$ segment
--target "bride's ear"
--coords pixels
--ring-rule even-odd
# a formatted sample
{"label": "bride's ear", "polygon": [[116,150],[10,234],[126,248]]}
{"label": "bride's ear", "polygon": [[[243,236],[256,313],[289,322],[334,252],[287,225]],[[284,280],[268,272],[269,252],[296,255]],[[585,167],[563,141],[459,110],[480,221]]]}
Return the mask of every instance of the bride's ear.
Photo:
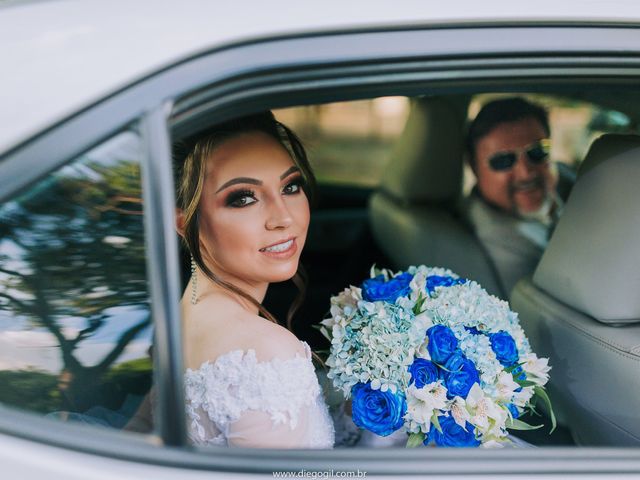
{"label": "bride's ear", "polygon": [[183,239],[185,234],[184,229],[185,217],[184,212],[181,208],[176,208],[175,213],[176,211],[176,231]]}

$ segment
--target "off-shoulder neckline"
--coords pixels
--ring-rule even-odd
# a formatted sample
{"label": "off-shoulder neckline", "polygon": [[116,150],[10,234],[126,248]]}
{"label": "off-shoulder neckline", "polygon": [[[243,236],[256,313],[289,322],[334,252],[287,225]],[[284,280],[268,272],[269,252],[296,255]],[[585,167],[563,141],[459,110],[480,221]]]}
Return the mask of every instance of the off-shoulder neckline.
{"label": "off-shoulder neckline", "polygon": [[185,374],[194,374],[209,366],[213,367],[214,366],[227,357],[241,353],[240,360],[244,360],[248,356],[256,360],[255,363],[259,365],[275,363],[283,363],[311,359],[311,349],[307,342],[301,340],[297,340],[304,346],[304,356],[300,355],[297,351],[294,356],[286,359],[282,359],[277,357],[267,360],[261,361],[257,361],[256,352],[254,348],[244,349],[238,349],[230,350],[220,355],[214,360],[206,360],[201,363],[199,367],[195,369],[189,368],[185,368]]}

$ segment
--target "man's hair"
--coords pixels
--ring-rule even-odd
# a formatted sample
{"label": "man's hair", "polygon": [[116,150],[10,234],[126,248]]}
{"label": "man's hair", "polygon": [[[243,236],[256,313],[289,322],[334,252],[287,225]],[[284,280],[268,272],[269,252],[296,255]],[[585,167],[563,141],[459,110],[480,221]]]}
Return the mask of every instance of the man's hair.
{"label": "man's hair", "polygon": [[499,124],[518,121],[527,118],[534,118],[541,124],[544,129],[547,137],[550,133],[547,111],[541,106],[530,102],[520,97],[509,97],[511,98],[498,99],[485,104],[469,126],[467,136],[467,146],[468,160],[472,168],[475,168],[476,154],[476,146],[479,141],[493,130]]}

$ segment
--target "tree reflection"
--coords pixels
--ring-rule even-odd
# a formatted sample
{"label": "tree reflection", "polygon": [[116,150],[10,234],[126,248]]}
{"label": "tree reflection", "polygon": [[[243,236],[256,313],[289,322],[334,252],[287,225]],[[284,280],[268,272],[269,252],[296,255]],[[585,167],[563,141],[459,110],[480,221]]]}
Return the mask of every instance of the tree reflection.
{"label": "tree reflection", "polygon": [[[121,160],[106,166],[98,162],[78,162],[41,182],[16,201],[3,205],[0,214],[0,311],[34,327],[45,327],[55,338],[63,366],[63,384],[59,384],[64,408],[81,411],[104,401],[101,385],[114,363],[130,343],[150,323],[149,304],[145,268],[145,254],[139,164],[133,161]],[[79,359],[79,347],[89,345],[98,334],[108,337],[109,350],[90,364]],[[3,401],[13,403],[10,395],[0,393]]]}

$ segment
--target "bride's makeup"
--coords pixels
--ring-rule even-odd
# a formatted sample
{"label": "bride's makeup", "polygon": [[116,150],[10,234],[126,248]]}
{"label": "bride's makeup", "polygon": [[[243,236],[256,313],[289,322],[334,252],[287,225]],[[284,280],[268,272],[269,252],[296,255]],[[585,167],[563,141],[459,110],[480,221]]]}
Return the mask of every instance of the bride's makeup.
{"label": "bride's makeup", "polygon": [[305,191],[305,181],[300,168],[296,165],[286,149],[275,140],[263,133],[246,133],[226,141],[213,150],[207,162],[207,169],[200,208],[201,223],[200,234],[204,246],[212,260],[215,273],[233,284],[250,291],[252,287],[287,280],[296,273],[301,252],[304,246],[309,222],[309,204]]}
{"label": "bride's makeup", "polygon": [[[225,205],[232,208],[243,208],[255,203],[258,202],[256,191],[244,188],[239,188],[226,194],[225,201]],[[295,175],[291,173],[292,176],[282,188],[281,193],[285,195],[296,195],[303,192],[304,180],[300,173],[296,172]]]}

